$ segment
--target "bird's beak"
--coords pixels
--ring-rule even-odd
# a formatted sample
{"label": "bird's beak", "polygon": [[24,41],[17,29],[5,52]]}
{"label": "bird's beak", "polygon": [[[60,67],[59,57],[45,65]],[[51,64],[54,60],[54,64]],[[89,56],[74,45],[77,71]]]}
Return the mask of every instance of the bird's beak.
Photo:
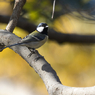
{"label": "bird's beak", "polygon": [[47,25],[46,28],[48,27]]}

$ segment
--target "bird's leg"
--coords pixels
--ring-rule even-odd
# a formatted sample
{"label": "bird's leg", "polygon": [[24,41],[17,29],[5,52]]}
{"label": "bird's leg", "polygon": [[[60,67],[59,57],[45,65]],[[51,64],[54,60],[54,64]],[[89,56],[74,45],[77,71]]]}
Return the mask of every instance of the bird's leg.
{"label": "bird's leg", "polygon": [[36,50],[34,48],[30,49],[32,48],[27,48],[32,52],[30,53],[35,53]]}
{"label": "bird's leg", "polygon": [[[32,52],[27,56],[30,57],[33,53],[37,53],[37,50],[33,49],[35,48],[30,49],[32,48],[27,48]],[[43,58],[43,56],[39,55],[38,54],[34,61],[36,61],[40,59],[41,58]]]}
{"label": "bird's leg", "polygon": [[30,49],[32,48],[27,48],[32,52],[27,56],[29,57],[34,53],[36,53],[36,50],[34,48]]}

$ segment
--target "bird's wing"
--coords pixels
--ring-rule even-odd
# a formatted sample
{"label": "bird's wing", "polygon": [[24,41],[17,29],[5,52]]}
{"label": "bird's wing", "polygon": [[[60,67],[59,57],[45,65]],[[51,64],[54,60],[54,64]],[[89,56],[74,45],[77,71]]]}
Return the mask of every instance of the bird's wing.
{"label": "bird's wing", "polygon": [[26,43],[31,42],[42,41],[45,37],[45,35],[40,33],[37,33],[37,31],[35,31],[25,37],[19,42],[22,43]]}

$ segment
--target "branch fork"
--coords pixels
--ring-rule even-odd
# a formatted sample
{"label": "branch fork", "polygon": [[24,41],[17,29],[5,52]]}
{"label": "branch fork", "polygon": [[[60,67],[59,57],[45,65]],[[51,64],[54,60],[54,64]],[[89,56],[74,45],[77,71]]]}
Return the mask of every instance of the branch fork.
{"label": "branch fork", "polygon": [[[41,78],[43,81],[46,87],[49,94],[50,95],[87,95],[85,94],[90,95],[94,95],[95,93],[95,86],[91,87],[80,88],[76,87],[70,87],[62,85],[60,80],[56,73],[49,63],[38,53],[38,51],[30,56],[31,57],[26,57],[31,53],[30,51],[27,47],[18,45],[19,46],[14,46],[10,48],[17,53],[32,67],[33,67],[33,68]],[[12,33],[17,23],[22,7],[25,3],[26,0],[15,0],[15,3],[13,13],[8,24],[6,28],[6,30],[0,30],[0,44],[1,44],[0,48],[4,46],[5,45],[10,45],[17,42],[21,39]],[[3,46],[2,44],[3,42]]]}

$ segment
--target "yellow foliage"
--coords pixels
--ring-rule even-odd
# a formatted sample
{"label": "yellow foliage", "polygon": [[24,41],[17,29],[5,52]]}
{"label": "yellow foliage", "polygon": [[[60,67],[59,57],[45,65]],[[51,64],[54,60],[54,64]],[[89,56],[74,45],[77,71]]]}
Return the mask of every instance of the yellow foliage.
{"label": "yellow foliage", "polygon": [[10,15],[12,11],[12,6],[11,8],[10,3],[6,2],[2,0],[1,2],[0,0],[0,14],[5,15]]}
{"label": "yellow foliage", "polygon": [[[45,58],[51,65],[57,73],[57,74],[64,85],[69,86],[81,86],[93,86],[95,83],[95,76],[94,78],[95,71],[94,66],[95,68],[95,45],[85,45],[65,43],[64,45],[64,43],[60,45],[56,42],[52,41],[49,40],[47,43],[38,49],[38,50],[42,56],[46,57]],[[6,76],[13,79],[13,80],[17,82],[20,81],[25,83],[31,86],[32,85],[38,86],[38,88],[43,87],[42,89],[45,88],[44,84],[40,78],[30,66],[17,54],[11,50],[9,49],[7,49],[0,53],[0,76]],[[66,16],[59,17],[61,18],[59,19],[54,22],[54,26],[56,30],[66,33],[75,33],[88,34],[94,34],[94,30],[95,30],[94,24],[85,23],[84,21],[79,21],[71,17],[70,16],[68,20],[68,16],[64,15]],[[24,31],[18,28],[17,27],[14,31],[14,33],[20,37],[23,37],[27,35],[26,31]],[[5,27],[4,25],[3,29]],[[59,22],[62,21],[61,23]]]}

